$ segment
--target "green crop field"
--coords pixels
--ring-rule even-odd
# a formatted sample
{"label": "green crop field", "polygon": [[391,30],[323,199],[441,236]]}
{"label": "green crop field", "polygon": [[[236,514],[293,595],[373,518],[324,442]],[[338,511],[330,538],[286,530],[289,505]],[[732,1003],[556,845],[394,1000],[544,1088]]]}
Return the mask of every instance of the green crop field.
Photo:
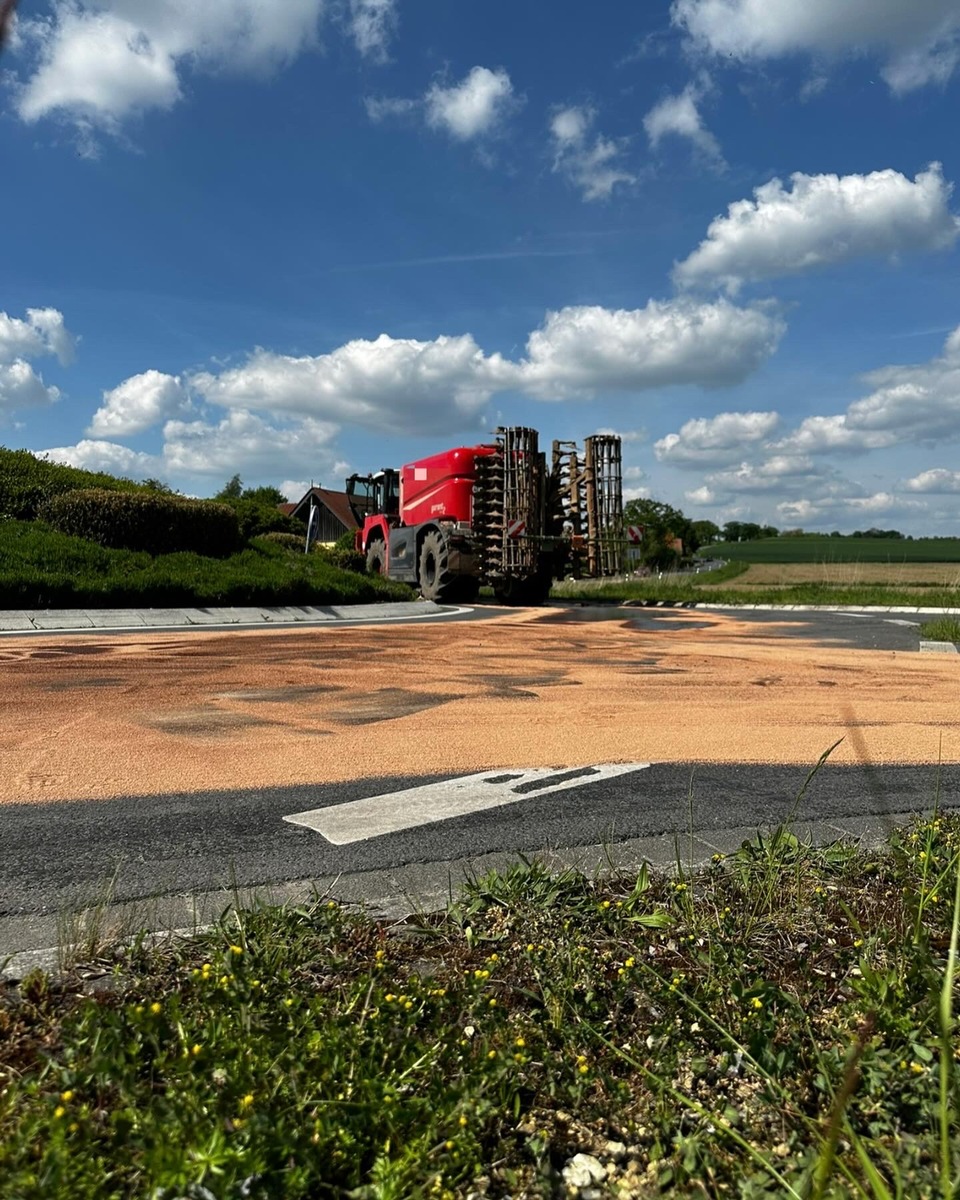
{"label": "green crop field", "polygon": [[700,549],[701,557],[713,556],[731,561],[753,563],[960,563],[960,538],[934,538],[914,539],[831,537],[824,534],[800,537],[779,537],[735,543],[720,543]]}

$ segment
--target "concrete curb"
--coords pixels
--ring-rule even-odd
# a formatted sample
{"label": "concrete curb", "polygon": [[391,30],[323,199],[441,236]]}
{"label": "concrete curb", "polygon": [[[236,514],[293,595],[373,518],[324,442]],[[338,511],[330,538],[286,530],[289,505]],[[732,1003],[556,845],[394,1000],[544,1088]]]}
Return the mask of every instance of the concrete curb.
{"label": "concrete curb", "polygon": [[189,628],[275,627],[352,622],[419,619],[454,614],[456,607],[438,605],[429,601],[332,606],[221,607],[200,608],[140,609],[10,610],[0,611],[0,634],[79,632],[91,630],[129,631]]}
{"label": "concrete curb", "polygon": [[[111,907],[99,916],[106,928],[124,930],[113,944],[123,944],[144,928],[151,941],[192,936],[213,925],[236,899],[246,907],[258,902],[304,904],[317,895],[364,908],[374,918],[398,923],[413,914],[441,911],[464,881],[517,865],[517,853],[496,852],[474,857],[428,863],[411,863],[399,868],[291,881],[247,889],[157,897],[152,901],[133,901]],[[730,854],[759,833],[768,835],[773,827],[743,827],[654,835],[611,844],[550,848],[524,856],[557,871],[572,867],[591,877],[637,871],[645,863],[670,874],[679,866],[688,871],[707,865],[715,854]],[[917,815],[916,811],[861,817],[852,816],[831,822],[797,823],[790,828],[800,838],[822,846],[842,839],[857,842],[867,850],[883,845],[894,829],[907,824]],[[15,952],[5,961],[0,958],[0,980],[17,981],[36,968],[55,975],[61,970],[61,950],[49,945]],[[36,939],[58,936],[58,915],[35,916]],[[149,930],[144,922],[144,904],[154,904]]]}
{"label": "concrete curb", "polygon": [[876,614],[888,613],[922,615],[947,615],[960,616],[960,608],[945,608],[902,606],[865,606],[845,605],[716,603],[703,601],[629,600],[621,602],[620,607],[631,608],[666,608],[735,611],[795,612],[800,611]]}

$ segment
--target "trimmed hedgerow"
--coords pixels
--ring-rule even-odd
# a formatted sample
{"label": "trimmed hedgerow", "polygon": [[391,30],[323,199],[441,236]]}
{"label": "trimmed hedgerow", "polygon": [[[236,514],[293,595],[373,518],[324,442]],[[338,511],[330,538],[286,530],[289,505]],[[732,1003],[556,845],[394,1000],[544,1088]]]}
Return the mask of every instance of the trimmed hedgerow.
{"label": "trimmed hedgerow", "polygon": [[129,607],[368,603],[413,598],[413,591],[404,584],[336,569],[319,555],[293,554],[274,542],[261,537],[250,547],[221,560],[186,552],[153,557],[147,553],[103,548],[87,540],[57,532],[39,522],[0,521],[0,609],[87,608],[125,608]]}
{"label": "trimmed hedgerow", "polygon": [[236,513],[227,505],[153,492],[128,493],[97,488],[76,490],[53,497],[41,506],[40,516],[58,531],[87,539],[105,547],[140,550],[156,555],[190,551],[198,554],[221,557],[238,549],[240,538]]}
{"label": "trimmed hedgerow", "polygon": [[145,490],[141,486],[129,480],[75,468],[41,459],[26,450],[10,450],[0,446],[0,516],[26,520],[34,519],[43,503],[60,494],[79,488],[97,488],[128,492]]}
{"label": "trimmed hedgerow", "polygon": [[303,553],[305,545],[305,535],[281,531],[272,531],[258,535],[258,537],[268,542],[279,545],[288,550]]}

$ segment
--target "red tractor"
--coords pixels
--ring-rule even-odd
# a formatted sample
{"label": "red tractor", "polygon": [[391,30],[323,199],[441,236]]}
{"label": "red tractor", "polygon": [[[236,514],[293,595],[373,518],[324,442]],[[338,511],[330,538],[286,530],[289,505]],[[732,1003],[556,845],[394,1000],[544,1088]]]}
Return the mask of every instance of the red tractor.
{"label": "red tractor", "polygon": [[366,557],[368,571],[417,585],[424,598],[441,602],[468,602],[475,599],[481,585],[490,585],[501,604],[543,604],[553,580],[570,572],[598,577],[622,571],[623,545],[620,438],[608,434],[587,438],[583,453],[574,443],[554,442],[552,468],[548,473],[536,430],[522,427],[499,428],[492,443],[452,449],[403,466],[367,476],[352,475],[347,481],[347,494],[359,527],[355,545]]}

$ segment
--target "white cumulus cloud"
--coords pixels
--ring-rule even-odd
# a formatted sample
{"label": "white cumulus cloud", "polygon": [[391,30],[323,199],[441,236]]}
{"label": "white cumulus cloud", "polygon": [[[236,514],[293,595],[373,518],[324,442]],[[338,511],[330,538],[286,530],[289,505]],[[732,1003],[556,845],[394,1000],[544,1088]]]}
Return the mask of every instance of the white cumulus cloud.
{"label": "white cumulus cloud", "polygon": [[926,363],[911,365],[890,365],[871,372],[864,377],[874,389],[869,395],[851,404],[846,412],[846,423],[850,428],[870,433],[888,433],[897,441],[910,440],[923,443],[960,437],[960,325],[947,337],[942,354]]}
{"label": "white cumulus cloud", "polygon": [[753,462],[745,461],[733,468],[708,475],[706,482],[713,490],[736,493],[751,492],[769,493],[778,492],[795,485],[797,481],[809,482],[810,478],[825,475],[810,457],[803,456],[773,455],[768,458]]}
{"label": "white cumulus cloud", "polygon": [[493,391],[505,384],[510,368],[499,355],[486,356],[471,336],[441,337],[429,342],[392,338],[384,334],[373,340],[354,340],[325,355],[293,357],[258,349],[243,365],[218,374],[201,373],[192,377],[192,387],[208,401],[227,407],[252,408],[305,415],[372,428],[406,432],[414,419],[435,432],[451,432],[473,426]]}
{"label": "white cumulus cloud", "polygon": [[291,470],[318,475],[334,461],[331,446],[339,427],[329,422],[306,419],[283,425],[272,423],[253,413],[240,409],[228,413],[217,424],[201,421],[168,421],[164,428],[163,458],[166,469],[173,475],[228,477],[234,474],[279,477]]}
{"label": "white cumulus cloud", "polygon": [[960,493],[960,472],[943,468],[933,468],[920,473],[906,482],[906,487],[910,490],[916,492],[940,494],[953,494]]}
{"label": "white cumulus cloud", "polygon": [[83,469],[138,479],[154,477],[163,478],[164,464],[160,458],[143,452],[135,451],[125,446],[105,440],[84,439],[72,446],[50,448],[34,452],[39,457],[46,457],[56,462]]}
{"label": "white cumulus cloud", "polygon": [[772,444],[770,448],[787,453],[841,453],[856,454],[889,446],[895,443],[896,437],[891,432],[852,428],[844,414],[812,416],[804,419],[797,428],[778,441]]}
{"label": "white cumulus cloud", "polygon": [[276,68],[314,44],[324,0],[284,0],[282,6],[268,0],[81,0],[54,0],[51,17],[30,22],[23,40],[36,51],[32,72],[19,88],[16,105],[19,116],[30,123],[55,113],[86,127],[116,128],[125,117],[150,109],[171,107],[182,95],[183,73],[189,67],[221,71],[262,73]]}
{"label": "white cumulus cloud", "polygon": [[780,421],[777,412],[723,412],[711,418],[691,419],[684,424],[678,433],[671,433],[654,443],[654,453],[659,460],[679,465],[718,464],[735,460],[742,455],[745,446],[762,442],[772,434]]}
{"label": "white cumulus cloud", "polygon": [[652,147],[657,148],[664,137],[673,136],[687,139],[699,150],[705,159],[716,167],[725,166],[719,143],[715,137],[705,126],[698,106],[703,96],[703,87],[691,83],[678,94],[665,96],[643,118],[644,127]]}
{"label": "white cumulus cloud", "polygon": [[682,383],[713,387],[740,382],[773,353],[786,326],[778,314],[765,306],[738,307],[723,299],[713,303],[696,304],[685,300],[651,301],[642,309],[616,311],[596,306],[573,306],[548,314],[543,326],[529,335],[525,360],[519,366],[520,385],[531,394],[546,399],[593,394],[601,390],[636,391]]}
{"label": "white cumulus cloud", "polygon": [[62,314],[54,308],[28,308],[25,319],[11,317],[5,312],[0,311],[0,362],[8,362],[19,358],[28,359],[53,354],[64,366],[72,360],[76,339],[66,328]]}
{"label": "white cumulus cloud", "polygon": [[53,354],[64,366],[71,361],[76,341],[66,328],[62,314],[54,308],[31,308],[26,310],[26,318],[13,317],[0,310],[0,413],[8,415],[17,410],[54,404],[61,396],[58,387],[46,385],[29,360]]}
{"label": "white cumulus cloud", "polygon": [[102,405],[95,413],[87,432],[97,437],[123,437],[140,433],[163,421],[182,413],[189,408],[189,400],[180,378],[154,370],[148,370],[125,380],[114,389],[104,392]]}
{"label": "white cumulus cloud", "polygon": [[960,60],[960,13],[955,0],[674,0],[671,11],[674,23],[686,31],[696,46],[705,52],[742,61],[768,59],[799,53],[827,56],[870,53],[884,57],[883,75],[893,92],[904,92],[931,83],[945,83]]}
{"label": "white cumulus cloud", "polygon": [[42,378],[29,363],[22,359],[17,359],[10,363],[0,363],[0,414],[9,414],[20,409],[39,407],[55,403],[60,397],[59,388],[45,385]]}
{"label": "white cumulus cloud", "polygon": [[447,87],[435,83],[428,91],[425,97],[427,123],[434,128],[442,129],[458,140],[467,141],[493,132],[516,102],[510,77],[504,69],[493,70],[476,65],[461,82]]}
{"label": "white cumulus cloud", "polygon": [[564,175],[580,190],[584,200],[607,199],[618,184],[627,185],[636,182],[636,176],[624,169],[620,161],[625,151],[624,142],[591,133],[597,115],[592,108],[572,106],[556,111],[549,123],[554,157],[553,170]]}
{"label": "white cumulus cloud", "polygon": [[644,309],[615,311],[596,306],[570,307],[548,313],[542,325],[528,336],[525,356],[517,361],[483,350],[471,335],[439,336],[432,340],[396,339],[384,334],[372,340],[356,339],[325,354],[293,356],[258,348],[239,366],[196,373],[187,380],[188,389],[207,402],[226,408],[301,417],[405,434],[412,427],[428,428],[435,433],[453,433],[483,427],[488,402],[495,394],[515,390],[546,401],[591,396],[607,391],[638,391],[680,384],[720,387],[741,381],[773,353],[785,327],[779,313],[763,304],[740,308],[725,299],[699,305],[688,300],[650,301]]}
{"label": "white cumulus cloud", "polygon": [[892,168],[863,175],[792,175],[789,190],[776,178],[754,190],[754,200],[739,200],[729,206],[727,216],[715,218],[699,247],[673,270],[675,281],[682,286],[720,284],[733,293],[744,283],[791,274],[867,256],[892,256],[903,252],[943,250],[952,246],[960,232],[960,222],[947,207],[952,188],[944,179],[939,163],[933,163],[912,181]]}

